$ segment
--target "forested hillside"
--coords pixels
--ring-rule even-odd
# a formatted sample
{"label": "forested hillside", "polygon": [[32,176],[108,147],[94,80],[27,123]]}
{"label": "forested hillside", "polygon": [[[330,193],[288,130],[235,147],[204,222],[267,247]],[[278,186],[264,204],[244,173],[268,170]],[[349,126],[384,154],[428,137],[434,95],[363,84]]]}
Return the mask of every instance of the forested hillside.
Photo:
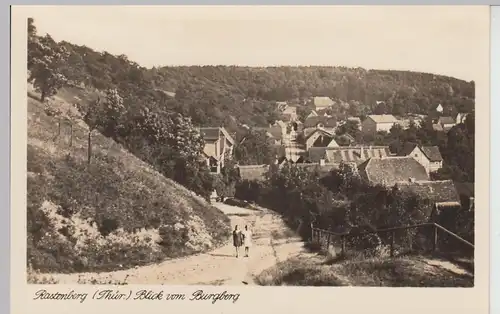
{"label": "forested hillside", "polygon": [[85,46],[78,46],[64,41],[56,44],[60,47],[64,47],[69,55],[60,72],[71,82],[103,90],[116,87],[127,103],[138,103],[147,104],[163,110],[173,110],[192,117],[194,123],[201,125],[224,125],[230,128],[239,123],[264,127],[278,117],[274,105],[276,101],[293,100],[305,100],[312,96],[329,96],[339,101],[348,102],[347,113],[354,116],[372,113],[386,113],[403,114],[408,112],[425,114],[441,103],[446,113],[463,112],[470,112],[474,105],[474,83],[440,75],[403,71],[379,70],[368,70],[360,68],[302,66],[304,67],[275,67],[257,68],[233,66],[197,66],[165,67],[148,69],[127,58],[125,55],[115,56],[105,52],[99,52]]}

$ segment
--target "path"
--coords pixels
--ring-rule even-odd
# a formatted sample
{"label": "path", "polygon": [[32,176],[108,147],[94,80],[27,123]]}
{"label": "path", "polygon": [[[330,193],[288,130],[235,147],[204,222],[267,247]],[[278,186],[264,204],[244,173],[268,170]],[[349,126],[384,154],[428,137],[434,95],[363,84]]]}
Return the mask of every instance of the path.
{"label": "path", "polygon": [[79,277],[86,282],[94,280],[98,282],[123,282],[126,277],[126,282],[130,284],[165,284],[188,285],[194,284],[205,285],[235,285],[254,284],[253,278],[264,270],[288,258],[304,252],[303,243],[298,237],[290,237],[291,233],[278,215],[266,209],[258,210],[251,210],[219,203],[214,204],[230,217],[232,228],[237,224],[241,229],[246,224],[250,226],[254,234],[253,239],[253,245],[250,251],[250,256],[236,258],[234,248],[229,238],[227,245],[206,253],[165,261],[161,263],[140,267],[133,269],[102,273],[62,274],[52,275],[60,284],[78,283]]}

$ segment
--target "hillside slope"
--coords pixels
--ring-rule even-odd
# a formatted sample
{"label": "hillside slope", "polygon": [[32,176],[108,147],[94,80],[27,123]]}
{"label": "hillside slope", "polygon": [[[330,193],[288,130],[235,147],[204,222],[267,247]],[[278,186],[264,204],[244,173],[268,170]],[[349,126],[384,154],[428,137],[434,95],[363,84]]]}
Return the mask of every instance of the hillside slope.
{"label": "hillside slope", "polygon": [[[76,109],[67,101],[69,96],[63,93],[55,96],[45,105],[36,100],[33,92],[29,91],[28,103],[27,192],[28,246],[28,262],[34,269],[46,272],[69,272],[113,270],[160,261],[166,258],[186,255],[211,249],[225,242],[229,233],[229,219],[222,212],[180,185],[164,177],[127,151],[122,146],[94,131],[92,135],[92,161],[87,165],[87,149],[88,129],[85,123],[76,117]],[[64,115],[69,116],[73,126],[72,139],[70,123],[60,117]],[[63,113],[54,115],[55,110]],[[60,132],[57,126],[61,120]]]}
{"label": "hillside slope", "polygon": [[257,276],[256,280],[260,285],[269,286],[279,286],[283,285],[294,286],[361,286],[384,287],[474,287],[474,274],[463,267],[442,259],[420,256],[410,256],[391,258],[387,257],[351,259],[336,261],[323,258],[318,255],[310,253],[304,253],[296,257],[289,259],[266,270]]}

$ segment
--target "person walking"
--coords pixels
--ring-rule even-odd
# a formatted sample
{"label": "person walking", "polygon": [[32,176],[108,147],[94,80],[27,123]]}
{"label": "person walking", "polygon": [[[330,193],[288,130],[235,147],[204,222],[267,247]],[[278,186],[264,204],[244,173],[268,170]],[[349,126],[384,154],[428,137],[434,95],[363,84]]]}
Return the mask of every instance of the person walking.
{"label": "person walking", "polygon": [[237,259],[239,256],[239,249],[242,245],[242,236],[241,231],[238,230],[238,225],[236,225],[233,231],[233,244],[235,248]]}
{"label": "person walking", "polygon": [[245,248],[245,257],[248,257],[249,255],[249,249],[252,245],[252,232],[249,230],[247,225],[245,225],[245,230],[241,233],[243,233],[243,244]]}

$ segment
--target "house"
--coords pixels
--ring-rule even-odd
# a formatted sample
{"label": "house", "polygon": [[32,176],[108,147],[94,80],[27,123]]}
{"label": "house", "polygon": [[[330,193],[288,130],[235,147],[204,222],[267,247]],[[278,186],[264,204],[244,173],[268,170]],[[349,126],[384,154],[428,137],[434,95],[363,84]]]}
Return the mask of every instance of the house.
{"label": "house", "polygon": [[402,182],[397,184],[396,188],[402,191],[408,191],[431,203],[430,209],[425,215],[432,220],[445,209],[455,209],[460,208],[461,205],[460,198],[453,181],[449,180],[437,181],[430,181],[409,182]]}
{"label": "house", "polygon": [[238,165],[237,167],[239,176],[241,180],[258,181],[266,180],[265,179],[265,175],[269,168],[269,166],[267,165]]}
{"label": "house", "polygon": [[444,131],[447,131],[456,125],[456,121],[452,117],[446,116],[444,117],[440,117],[438,120],[438,124],[441,125]]}
{"label": "house", "polygon": [[289,121],[293,121],[297,120],[297,107],[293,106],[288,106],[283,110],[282,115]]}
{"label": "house", "polygon": [[289,104],[285,101],[277,101],[276,103],[277,109],[281,111],[285,110],[285,109],[288,105]]}
{"label": "house", "polygon": [[455,124],[459,124],[464,123],[466,118],[469,114],[470,113],[458,113],[456,116],[455,120]]}
{"label": "house", "polygon": [[329,132],[322,129],[317,129],[312,132],[305,138],[305,142],[306,150],[307,150],[312,147],[339,147],[334,138],[334,134]]}
{"label": "house", "polygon": [[313,104],[316,111],[323,109],[329,108],[333,106],[334,105],[334,101],[331,98],[327,97],[323,97],[317,96],[313,98]]}
{"label": "house", "polygon": [[429,181],[429,175],[424,167],[412,157],[400,157],[396,156],[394,157],[374,158],[370,158],[358,166],[358,170],[361,177],[369,183],[375,185],[381,185],[389,187],[392,187],[398,183],[405,182]]}
{"label": "house", "polygon": [[208,127],[204,128],[199,129],[205,143],[204,149],[204,153],[206,160],[208,166],[209,166],[212,173],[219,173],[224,166],[226,159],[231,158],[235,142],[232,136],[228,133],[226,129],[222,127]]}
{"label": "house", "polygon": [[315,117],[319,115],[318,114],[315,110],[312,110],[306,117],[305,119],[307,119],[311,117]]}
{"label": "house", "polygon": [[337,126],[337,122],[335,118],[331,117],[317,116],[312,117],[308,118],[304,121],[303,126],[304,130],[306,129],[310,129],[321,128],[333,132],[336,126]]}
{"label": "house", "polygon": [[443,159],[437,146],[420,146],[415,143],[405,143],[405,144],[400,152],[398,152],[398,156],[411,156],[421,164],[423,165],[428,173],[434,172],[442,168],[443,164]]}
{"label": "house", "polygon": [[320,162],[323,158],[326,163],[339,164],[342,162],[352,162],[358,164],[360,164],[370,158],[380,158],[392,156],[388,146],[360,146],[356,147],[338,147],[334,148],[322,147],[311,147],[308,151],[308,159],[312,162]]}
{"label": "house", "polygon": [[408,129],[412,123],[417,127],[419,127],[422,125],[423,119],[414,117],[410,117],[406,118],[403,118],[399,120],[399,125],[404,129]]}
{"label": "house", "polygon": [[444,108],[443,108],[441,104],[438,104],[435,109],[437,112],[442,113]]}
{"label": "house", "polygon": [[389,132],[392,127],[400,122],[392,115],[383,114],[385,115],[370,115],[361,123],[362,129],[363,134],[374,134],[380,131],[384,131]]}
{"label": "house", "polygon": [[278,125],[273,125],[275,126],[270,126],[267,130],[272,136],[275,145],[281,145],[282,143],[283,138],[284,134],[283,129]]}

